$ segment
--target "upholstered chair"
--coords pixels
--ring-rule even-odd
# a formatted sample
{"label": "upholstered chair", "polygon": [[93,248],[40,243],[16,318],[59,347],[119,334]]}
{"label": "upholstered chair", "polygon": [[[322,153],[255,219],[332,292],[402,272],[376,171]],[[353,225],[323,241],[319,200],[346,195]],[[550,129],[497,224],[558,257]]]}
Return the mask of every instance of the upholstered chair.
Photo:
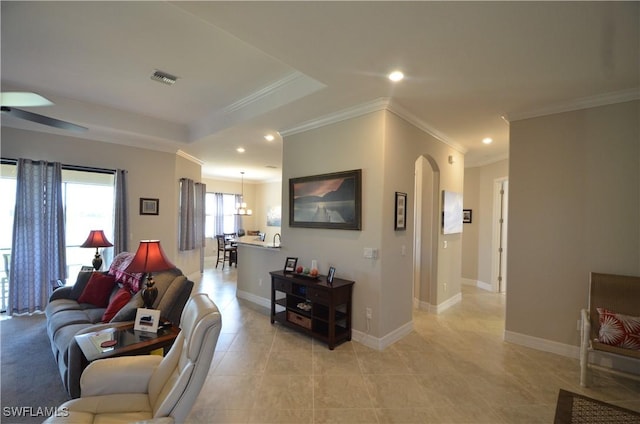
{"label": "upholstered chair", "polygon": [[93,361],[84,371],[80,380],[81,397],[66,402],[57,408],[57,416],[50,417],[45,423],[75,423],[116,422],[120,423],[141,421],[157,423],[180,423],[185,421],[203,385],[209,370],[221,328],[221,316],[216,305],[206,294],[198,293],[189,299],[183,311],[180,322],[180,332],[173,345],[165,357],[155,355],[120,357]]}

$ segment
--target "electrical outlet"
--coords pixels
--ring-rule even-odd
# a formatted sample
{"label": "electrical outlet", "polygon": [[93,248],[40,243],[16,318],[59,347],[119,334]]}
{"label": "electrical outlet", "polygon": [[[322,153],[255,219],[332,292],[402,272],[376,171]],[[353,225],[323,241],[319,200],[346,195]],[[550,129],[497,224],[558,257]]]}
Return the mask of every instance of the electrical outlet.
{"label": "electrical outlet", "polygon": [[366,318],[368,319],[372,319],[372,309],[370,308],[366,308]]}
{"label": "electrical outlet", "polygon": [[445,294],[447,291],[447,283],[445,283],[447,282],[443,283],[443,287]]}
{"label": "electrical outlet", "polygon": [[258,281],[259,286],[262,286],[263,282],[263,280],[261,277]]}

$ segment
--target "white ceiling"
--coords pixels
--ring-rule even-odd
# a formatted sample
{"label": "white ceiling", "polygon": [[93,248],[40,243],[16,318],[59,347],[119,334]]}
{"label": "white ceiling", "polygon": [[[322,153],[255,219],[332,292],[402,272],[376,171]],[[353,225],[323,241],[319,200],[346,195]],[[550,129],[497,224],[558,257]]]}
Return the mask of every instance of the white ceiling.
{"label": "white ceiling", "polygon": [[[338,112],[386,99],[396,111],[466,154],[466,166],[488,163],[508,156],[508,121],[502,118],[524,117],[588,105],[640,97],[640,2],[192,2],[1,2],[2,91],[21,90],[38,92],[56,104],[27,110],[89,127],[85,134],[68,133],[4,116],[1,125],[60,133],[91,139],[186,153],[203,161],[203,173],[209,177],[238,179],[242,170],[248,182],[280,179],[282,139],[266,142],[264,134],[285,132]],[[163,85],[149,79],[156,68],[180,77],[174,86]],[[394,85],[385,76],[396,67],[405,71],[405,80]],[[485,136],[496,140],[489,147],[480,142]],[[242,155],[235,151],[240,145],[247,150]]]}

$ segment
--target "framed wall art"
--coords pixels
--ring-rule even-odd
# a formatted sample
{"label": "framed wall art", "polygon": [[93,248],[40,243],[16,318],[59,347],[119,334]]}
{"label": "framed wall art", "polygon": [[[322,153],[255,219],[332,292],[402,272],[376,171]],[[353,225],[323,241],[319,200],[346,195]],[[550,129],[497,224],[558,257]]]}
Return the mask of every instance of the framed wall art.
{"label": "framed wall art", "polygon": [[395,217],[394,230],[406,230],[406,217],[407,197],[407,193],[397,192],[395,194]]}
{"label": "framed wall art", "polygon": [[159,215],[159,199],[155,198],[140,198],[140,204],[139,215]]}
{"label": "framed wall art", "polygon": [[472,209],[463,209],[463,223],[472,223]]}
{"label": "framed wall art", "polygon": [[449,191],[442,191],[443,198],[442,225],[442,230],[443,234],[451,234],[462,233],[463,219],[463,198],[462,193],[458,193]]}
{"label": "framed wall art", "polygon": [[294,227],[321,228],[351,230],[361,230],[361,196],[362,184],[361,169],[348,171],[289,179],[289,226]]}

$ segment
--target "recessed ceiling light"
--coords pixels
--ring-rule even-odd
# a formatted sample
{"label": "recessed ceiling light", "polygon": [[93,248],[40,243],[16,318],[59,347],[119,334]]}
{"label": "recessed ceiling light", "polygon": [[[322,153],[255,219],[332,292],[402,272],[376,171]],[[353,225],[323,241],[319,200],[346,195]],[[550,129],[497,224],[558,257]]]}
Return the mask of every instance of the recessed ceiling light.
{"label": "recessed ceiling light", "polygon": [[275,137],[273,135],[269,134],[265,135],[264,138],[268,141],[273,141]]}
{"label": "recessed ceiling light", "polygon": [[493,139],[489,137],[487,137],[482,140],[483,143],[489,145],[487,144],[491,144],[493,141]]}
{"label": "recessed ceiling light", "polygon": [[404,74],[400,71],[392,71],[388,76],[388,77],[391,81],[396,82],[400,81],[404,78]]}
{"label": "recessed ceiling light", "polygon": [[235,150],[240,153],[244,153],[245,151],[246,150],[242,147],[239,147]]}

